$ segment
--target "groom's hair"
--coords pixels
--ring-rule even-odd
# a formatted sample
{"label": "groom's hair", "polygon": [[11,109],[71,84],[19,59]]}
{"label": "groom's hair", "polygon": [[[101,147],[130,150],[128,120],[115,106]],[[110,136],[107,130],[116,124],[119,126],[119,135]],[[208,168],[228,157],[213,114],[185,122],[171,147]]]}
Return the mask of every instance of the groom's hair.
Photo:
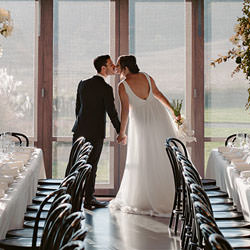
{"label": "groom's hair", "polygon": [[124,56],[120,56],[119,59],[121,70],[124,70],[126,66],[127,67],[131,73],[138,73],[140,70],[136,62],[136,57],[132,55],[122,55]]}
{"label": "groom's hair", "polygon": [[110,58],[110,56],[108,55],[103,55],[96,57],[94,60],[94,66],[98,73],[102,72],[101,71],[102,66],[106,66],[108,58],[109,60]]}

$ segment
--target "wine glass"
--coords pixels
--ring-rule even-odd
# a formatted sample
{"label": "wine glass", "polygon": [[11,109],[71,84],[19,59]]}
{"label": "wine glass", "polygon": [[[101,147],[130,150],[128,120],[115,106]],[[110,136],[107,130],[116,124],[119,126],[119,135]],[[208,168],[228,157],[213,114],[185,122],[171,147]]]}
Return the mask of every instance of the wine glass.
{"label": "wine glass", "polygon": [[244,133],[237,133],[236,137],[236,141],[239,142],[240,146],[240,148],[243,148],[243,145],[245,141],[245,137]]}

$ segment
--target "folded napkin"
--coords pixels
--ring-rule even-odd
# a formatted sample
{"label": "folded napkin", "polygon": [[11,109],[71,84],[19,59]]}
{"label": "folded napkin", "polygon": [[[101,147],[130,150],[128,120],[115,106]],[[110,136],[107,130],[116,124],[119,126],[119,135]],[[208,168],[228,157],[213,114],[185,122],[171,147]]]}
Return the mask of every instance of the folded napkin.
{"label": "folded napkin", "polygon": [[240,177],[245,178],[246,178],[250,177],[250,170],[246,170],[248,171],[241,171],[240,173]]}
{"label": "folded napkin", "polygon": [[235,163],[234,166],[234,168],[240,171],[246,171],[250,170],[250,164],[246,163]]}

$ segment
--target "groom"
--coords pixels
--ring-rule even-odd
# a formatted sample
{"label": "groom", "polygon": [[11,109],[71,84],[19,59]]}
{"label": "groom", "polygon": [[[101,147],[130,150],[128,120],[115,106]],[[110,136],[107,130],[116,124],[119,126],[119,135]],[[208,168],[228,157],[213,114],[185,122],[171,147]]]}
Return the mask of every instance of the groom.
{"label": "groom", "polygon": [[76,115],[76,120],[72,130],[73,134],[73,142],[77,140],[77,138],[83,136],[92,144],[93,148],[88,160],[88,163],[92,165],[92,171],[86,183],[86,187],[84,207],[90,209],[93,207],[104,207],[109,203],[99,201],[94,197],[97,166],[102,151],[106,128],[106,113],[108,113],[110,119],[118,135],[120,131],[120,123],[114,103],[113,88],[105,82],[105,78],[109,75],[114,75],[115,67],[109,55],[102,55],[94,59],[94,66],[97,72],[98,73],[91,78],[80,82],[78,86],[77,92],[76,107],[75,111]]}

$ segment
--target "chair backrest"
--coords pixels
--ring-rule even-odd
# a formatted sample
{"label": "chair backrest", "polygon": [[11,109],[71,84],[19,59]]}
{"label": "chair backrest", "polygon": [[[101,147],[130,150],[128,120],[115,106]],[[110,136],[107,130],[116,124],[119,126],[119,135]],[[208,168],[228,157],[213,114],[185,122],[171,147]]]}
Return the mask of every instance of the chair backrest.
{"label": "chair backrest", "polygon": [[209,242],[213,250],[233,250],[232,246],[230,244],[221,234],[213,233],[209,236]]}
{"label": "chair backrest", "polygon": [[237,135],[238,134],[233,134],[229,136],[228,136],[225,141],[225,145],[226,147],[231,140],[232,144],[236,139]]}
{"label": "chair backrest", "polygon": [[71,214],[72,205],[67,203],[65,203],[60,205],[51,212],[47,219],[43,230],[43,234],[42,234],[40,250],[55,249],[59,249],[55,247],[55,241],[56,237],[62,228],[63,227],[63,223],[67,216]]}
{"label": "chair backrest", "polygon": [[78,159],[82,156],[85,155],[89,156],[93,148],[93,147],[90,142],[85,142],[79,149],[77,155],[76,154],[76,159]]}
{"label": "chair backrest", "polygon": [[181,187],[183,182],[182,178],[182,174],[180,169],[174,152],[172,148],[169,144],[166,143],[166,151],[171,165],[174,178],[175,188],[176,190]]}
{"label": "chair backrest", "polygon": [[166,145],[173,146],[171,147],[176,146],[188,159],[188,155],[187,150],[183,142],[180,140],[176,138],[174,138],[170,137],[172,138],[167,138],[166,143]]}
{"label": "chair backrest", "polygon": [[78,171],[79,173],[75,182],[75,186],[74,193],[72,193],[72,201],[73,211],[80,211],[82,206],[84,194],[86,188],[85,186],[86,182],[89,177],[92,167],[90,164],[84,164],[78,168]]}
{"label": "chair backrest", "polygon": [[71,241],[69,242],[61,248],[58,250],[83,250],[85,249],[85,245],[83,241],[79,241],[80,240],[76,241]]}
{"label": "chair backrest", "polygon": [[70,174],[66,177],[63,180],[60,184],[59,187],[66,187],[67,191],[65,191],[71,195],[72,195],[72,188],[76,179],[78,174],[79,174],[77,170],[76,171]]}
{"label": "chair backrest", "polygon": [[[80,228],[81,230],[81,222],[84,218],[83,213],[78,211],[71,214],[66,218],[61,230],[60,233],[55,241],[57,243],[58,249],[63,246],[72,239],[72,237],[76,231],[77,232]],[[59,245],[58,243],[59,241]]]}
{"label": "chair backrest", "polygon": [[78,171],[78,168],[84,164],[88,163],[87,162],[87,160],[88,156],[84,156],[82,157],[80,158],[82,159],[79,159],[74,163],[69,172],[69,174],[70,174],[76,171],[77,169]]}
{"label": "chair backrest", "polygon": [[205,243],[206,246],[210,245],[209,240],[210,235],[214,234],[214,233],[222,235],[222,234],[219,229],[218,227],[210,225],[211,224],[201,224],[200,227],[201,233],[204,239]]}
{"label": "chair backrest", "polygon": [[211,214],[213,215],[213,211],[212,206],[210,202],[209,198],[203,188],[199,185],[195,184],[191,184],[190,188],[191,188],[192,193],[198,195],[201,199],[202,200],[204,205],[208,208]]}
{"label": "chair backrest", "polygon": [[192,167],[185,165],[183,165],[183,170],[184,174],[189,174],[191,178],[192,177],[194,179],[197,184],[201,186],[202,184],[200,177],[197,173],[198,172],[194,171]]}
{"label": "chair backrest", "polygon": [[[39,207],[39,209],[36,216],[34,227],[32,241],[32,246],[36,246],[38,230],[39,220],[40,222],[40,216],[44,206],[47,204],[50,199],[54,198],[54,201],[57,201],[59,197],[60,197],[65,194],[66,194],[66,188],[64,187],[62,187],[54,191],[47,196],[45,198],[42,202]],[[51,211],[54,211],[51,208],[48,214],[49,215]]]}
{"label": "chair backrest", "polygon": [[29,141],[28,137],[24,134],[16,132],[4,132],[6,133],[1,133],[0,136],[4,135],[8,135],[13,137],[17,139],[18,141],[20,146],[22,145],[23,147],[25,141],[25,146],[29,147],[27,146],[29,146]]}
{"label": "chair backrest", "polygon": [[81,228],[74,233],[71,238],[70,241],[74,241],[79,240],[83,241],[85,238],[87,234],[88,230],[88,229],[84,227],[85,228]]}
{"label": "chair backrest", "polygon": [[[228,136],[225,141],[225,146],[229,146],[228,145],[229,142],[234,143],[237,139],[237,134],[233,134],[229,136]],[[245,140],[246,136],[247,138],[247,133],[242,133]]]}
{"label": "chair backrest", "polygon": [[70,194],[66,193],[67,194],[63,194],[55,198],[51,204],[50,208],[48,212],[48,215],[57,207],[61,204],[68,203],[70,203],[71,205],[72,199],[72,198]]}
{"label": "chair backrest", "polygon": [[79,137],[73,144],[71,149],[69,159],[65,173],[65,178],[68,175],[73,164],[75,163],[76,157],[80,148],[84,145],[85,141],[85,138],[83,137]]}

